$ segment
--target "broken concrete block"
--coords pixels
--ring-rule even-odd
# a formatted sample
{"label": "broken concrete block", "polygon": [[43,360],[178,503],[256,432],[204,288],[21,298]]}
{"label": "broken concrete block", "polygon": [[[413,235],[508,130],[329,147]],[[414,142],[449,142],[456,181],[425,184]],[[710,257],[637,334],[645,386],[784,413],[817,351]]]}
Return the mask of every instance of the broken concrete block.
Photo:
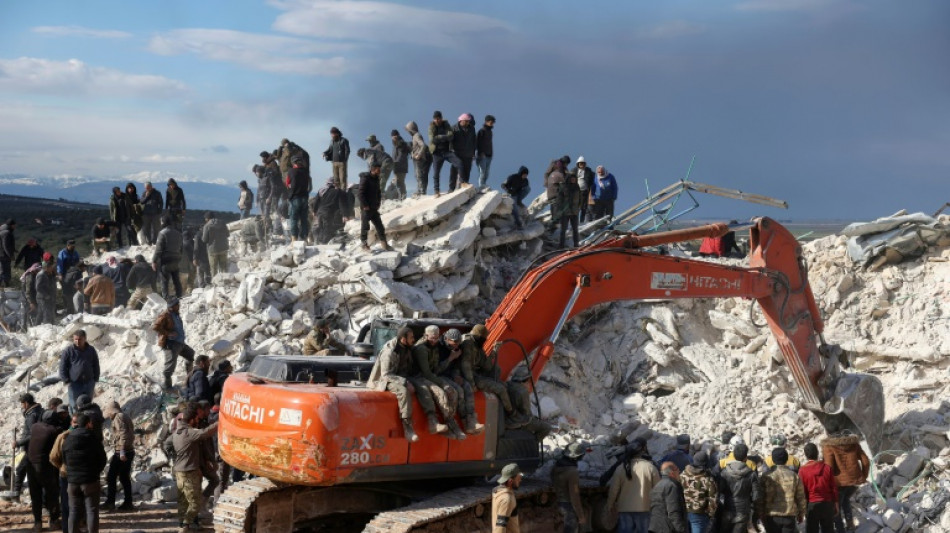
{"label": "broken concrete block", "polygon": [[[407,200],[399,207],[380,215],[388,234],[393,234],[431,224],[450,215],[471,199],[476,194],[475,187],[463,187],[437,198],[433,196],[425,196],[416,200]],[[353,224],[352,222],[347,224],[347,232],[351,231],[349,226],[354,225],[354,229],[358,229],[359,223]]]}
{"label": "broken concrete block", "polygon": [[904,458],[897,464],[896,469],[899,475],[907,479],[912,479],[916,477],[924,467],[927,460],[927,458],[921,455],[915,453],[911,453],[904,456]]}
{"label": "broken concrete block", "polygon": [[376,267],[376,270],[394,270],[399,266],[402,259],[402,254],[397,251],[394,250],[375,253],[369,259],[368,263]]}
{"label": "broken concrete block", "polygon": [[391,299],[396,301],[408,312],[425,312],[436,313],[438,310],[431,296],[426,292],[405,283],[381,278],[374,276],[367,276],[363,281],[372,293],[381,300]]}
{"label": "broken concrete block", "polygon": [[270,259],[273,264],[281,266],[291,267],[295,266],[295,263],[292,250],[287,247],[280,247],[270,253]]}
{"label": "broken concrete block", "polygon": [[278,309],[271,305],[269,305],[262,313],[265,321],[268,323],[276,323],[280,322],[283,318],[281,313]]}
{"label": "broken concrete block", "polygon": [[479,241],[479,246],[483,249],[493,248],[501,245],[527,241],[540,237],[544,232],[544,227],[543,223],[533,220],[526,223],[523,229],[518,230],[513,228],[509,231],[502,232],[491,238],[484,238]]}
{"label": "broken concrete block", "polygon": [[236,311],[240,311],[244,310],[255,311],[260,308],[263,297],[264,285],[265,281],[262,275],[255,274],[250,274],[245,277],[234,294],[231,300],[232,309]]}
{"label": "broken concrete block", "polygon": [[[210,342],[206,349],[211,349],[211,347],[222,341],[229,342],[232,346],[242,343],[243,341],[260,322],[257,318],[246,318],[238,324],[235,328],[230,330],[220,337]],[[225,345],[218,345],[223,347]]]}

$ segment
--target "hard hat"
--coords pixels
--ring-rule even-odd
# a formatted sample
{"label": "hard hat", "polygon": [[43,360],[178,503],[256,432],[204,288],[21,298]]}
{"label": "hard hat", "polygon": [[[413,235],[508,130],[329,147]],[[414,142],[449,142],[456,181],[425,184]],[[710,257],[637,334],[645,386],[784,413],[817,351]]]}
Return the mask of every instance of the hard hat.
{"label": "hard hat", "polygon": [[511,463],[502,468],[501,475],[498,480],[498,484],[504,484],[509,480],[514,478],[522,474],[519,466],[515,463]]}
{"label": "hard hat", "polygon": [[579,156],[576,162],[577,163],[586,163],[586,158],[585,160],[584,156]]}
{"label": "hard hat", "polygon": [[734,447],[740,444],[745,444],[744,440],[741,436],[737,435],[734,435],[729,442],[730,446]]}
{"label": "hard hat", "polygon": [[574,442],[569,445],[565,453],[566,456],[572,459],[577,459],[583,456],[587,453],[588,444],[583,441],[577,441],[579,442]]}

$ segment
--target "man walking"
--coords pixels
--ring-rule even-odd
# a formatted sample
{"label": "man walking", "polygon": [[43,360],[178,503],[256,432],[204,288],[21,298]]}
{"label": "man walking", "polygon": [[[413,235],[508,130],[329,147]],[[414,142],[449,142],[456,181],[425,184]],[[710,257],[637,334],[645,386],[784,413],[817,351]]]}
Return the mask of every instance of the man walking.
{"label": "man walking", "polygon": [[409,121],[404,128],[412,137],[411,152],[416,180],[416,191],[413,196],[418,197],[427,194],[429,168],[432,162],[432,157],[429,148],[421,134],[419,132],[417,124],[413,121]]}
{"label": "man walking", "polygon": [[386,239],[385,229],[379,211],[382,199],[382,192],[379,179],[381,168],[380,163],[374,163],[369,172],[364,172],[359,175],[360,179],[358,195],[361,207],[361,226],[360,237],[363,251],[369,251],[369,246],[367,241],[370,223],[372,223],[376,232],[377,239],[385,250],[392,250]]}
{"label": "man walking", "polygon": [[762,476],[761,482],[762,488],[762,496],[759,506],[759,515],[762,519],[767,533],[797,533],[796,523],[803,522],[807,508],[807,500],[801,479],[787,466],[788,454],[783,448],[775,448],[771,453],[774,465],[772,470]]}
{"label": "man walking", "polygon": [[134,445],[135,436],[133,423],[131,417],[122,411],[118,403],[113,401],[106,408],[104,412],[104,418],[111,421],[111,431],[110,444],[113,454],[110,460],[107,475],[107,493],[104,507],[106,511],[112,511],[116,509],[117,481],[121,482],[124,493],[124,500],[122,505],[117,508],[121,511],[133,511],[131,472],[132,463],[135,456]]}
{"label": "man walking", "polygon": [[661,480],[657,470],[651,461],[643,455],[646,453],[645,441],[636,438],[633,443],[629,444],[624,456],[622,464],[623,468],[616,468],[611,478],[607,504],[609,508],[616,508],[618,512],[618,533],[649,533],[651,502],[650,496],[652,489]]}
{"label": "man walking", "polygon": [[331,143],[327,150],[323,153],[324,159],[332,163],[333,179],[340,190],[346,190],[347,186],[347,170],[348,160],[350,153],[350,146],[348,140],[344,137],[338,128],[334,126],[330,128],[331,139]]}
{"label": "man walking", "polygon": [[210,211],[204,214],[205,224],[202,231],[201,238],[207,249],[210,267],[210,274],[212,278],[218,273],[228,273],[228,262],[229,240],[230,232],[224,221],[214,217]]}
{"label": "man walking", "polygon": [[857,490],[859,486],[866,482],[869,473],[870,461],[860,445],[859,437],[855,435],[846,435],[839,437],[829,437],[821,442],[824,460],[831,468],[839,487],[839,512],[835,520],[836,532],[842,533],[846,530],[851,530],[855,528],[851,503],[851,498]]}
{"label": "man walking", "polygon": [[12,263],[16,255],[15,242],[15,235],[16,221],[12,218],[7,220],[5,224],[0,225],[0,288],[9,287],[12,280]]}
{"label": "man walking", "polygon": [[81,329],[75,331],[72,336],[73,345],[62,351],[59,368],[59,378],[68,388],[68,399],[71,412],[76,412],[76,400],[83,395],[93,397],[96,383],[100,375],[100,368],[97,350],[87,343],[85,331]]}
{"label": "man walking", "polygon": [[100,437],[93,432],[92,423],[88,415],[80,414],[76,418],[76,427],[70,431],[63,444],[63,455],[67,473],[69,504],[70,511],[69,522],[69,533],[78,533],[80,529],[80,513],[85,510],[86,525],[89,533],[99,533],[99,505],[101,490],[99,480],[101,472],[106,464],[106,454]]}
{"label": "man walking", "polygon": [[493,533],[520,533],[520,526],[517,508],[517,499],[515,492],[520,486],[523,476],[517,463],[510,463],[504,467],[498,480],[498,485],[492,492],[491,525]]}
{"label": "man walking", "polygon": [[146,240],[144,244],[155,245],[159,230],[159,220],[162,214],[163,206],[163,201],[161,193],[153,187],[151,182],[146,182],[143,196],[141,201],[142,205],[142,231]]}
{"label": "man walking", "polygon": [[512,211],[516,226],[519,230],[523,228],[523,224],[521,211],[525,208],[524,201],[530,192],[531,188],[528,179],[529,170],[525,166],[521,166],[517,173],[508,176],[501,188],[511,196],[515,204]]}
{"label": "man walking", "polygon": [[213,438],[217,431],[217,422],[203,429],[197,429],[200,421],[198,410],[193,406],[188,406],[182,416],[183,422],[169,438],[177,456],[173,468],[178,489],[178,513],[180,532],[195,531],[203,529],[197,521],[201,508],[202,495],[201,491],[202,475],[201,468],[203,459],[202,448],[202,441]]}
{"label": "man walking", "polygon": [[287,184],[290,196],[290,229],[292,242],[298,240],[306,241],[310,226],[308,218],[308,199],[312,186],[312,180],[302,155],[293,155],[292,160],[292,169],[288,172]]}
{"label": "man walking", "polygon": [[674,462],[666,462],[661,465],[660,470],[661,479],[651,491],[651,513],[649,529],[650,533],[687,533],[689,529],[686,519],[685,502],[683,488],[679,481],[680,477],[680,471]]}
{"label": "man walking", "polygon": [[800,467],[798,474],[802,482],[807,500],[806,533],[834,533],[834,527],[835,517],[838,513],[838,505],[839,489],[830,466],[818,460],[818,447],[812,443],[807,443],[804,448],[806,463]]}
{"label": "man walking", "polygon": [[185,343],[185,332],[183,322],[180,313],[180,303],[178,298],[171,298],[167,303],[167,308],[165,312],[158,316],[153,325],[153,330],[159,334],[158,345],[164,350],[164,365],[163,374],[165,391],[170,390],[172,386],[172,378],[177,366],[177,358],[180,357],[186,360],[186,369],[190,372],[193,365],[195,354],[194,350]]}
{"label": "man walking", "polygon": [[180,277],[180,265],[183,249],[183,238],[181,232],[174,227],[171,215],[165,214],[161,219],[162,229],[157,238],[152,260],[153,270],[159,273],[161,282],[161,296],[167,300],[170,296],[170,283],[174,286],[175,294],[178,298],[182,297],[183,293]]}
{"label": "man walking", "polygon": [[495,117],[491,115],[487,115],[482,126],[477,133],[476,152],[476,161],[479,171],[479,187],[482,188],[486,187],[488,181],[490,168],[493,156],[493,127],[495,123]]}

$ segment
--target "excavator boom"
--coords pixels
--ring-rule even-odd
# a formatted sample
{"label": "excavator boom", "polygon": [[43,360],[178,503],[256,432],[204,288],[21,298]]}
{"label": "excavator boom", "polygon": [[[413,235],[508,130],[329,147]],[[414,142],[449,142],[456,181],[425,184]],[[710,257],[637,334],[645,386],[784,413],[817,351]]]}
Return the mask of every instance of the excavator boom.
{"label": "excavator boom", "polygon": [[842,373],[837,351],[826,345],[822,338],[823,324],[807,278],[807,269],[799,243],[783,226],[768,218],[757,219],[750,231],[750,267],[744,268],[647,252],[644,247],[724,235],[730,228],[723,223],[643,236],[624,235],[554,257],[528,272],[485,323],[490,333],[484,348],[494,350],[504,378],[532,352],[536,353],[528,364],[535,381],[554,351],[554,344],[566,320],[594,305],[617,300],[734,297],[754,298],[759,304],[808,409],[814,411],[831,432],[846,429],[862,433],[873,450],[879,446],[883,416],[883,391],[879,381],[871,376]]}

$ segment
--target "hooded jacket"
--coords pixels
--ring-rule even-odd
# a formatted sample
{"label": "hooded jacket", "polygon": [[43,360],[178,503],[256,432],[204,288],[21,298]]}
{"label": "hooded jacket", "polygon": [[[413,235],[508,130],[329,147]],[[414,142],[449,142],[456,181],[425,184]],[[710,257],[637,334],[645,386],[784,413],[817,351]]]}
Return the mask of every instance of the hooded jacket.
{"label": "hooded jacket", "polygon": [[141,209],[142,209],[135,185],[129,181],[126,185],[123,195],[123,199],[125,203],[126,211],[132,224],[138,228],[141,224]]}
{"label": "hooded jacket", "polygon": [[120,192],[117,196],[114,192],[110,198],[110,216],[112,220],[118,223],[128,223],[130,220],[124,193]]}
{"label": "hooded jacket", "polygon": [[719,490],[724,496],[723,510],[726,523],[739,523],[751,519],[754,502],[758,501],[760,497],[759,486],[756,473],[743,462],[733,461],[722,470],[720,477]]}
{"label": "hooded jacket", "polygon": [[589,166],[585,166],[582,170],[579,166],[574,166],[576,167],[570,171],[577,176],[579,188],[583,191],[588,191],[591,187],[595,178],[595,173]]}
{"label": "hooded jacket", "polygon": [[401,137],[397,137],[393,144],[392,158],[394,162],[393,171],[396,173],[408,173],[408,158],[410,151],[410,145]]}
{"label": "hooded jacket", "polygon": [[297,197],[307,198],[312,188],[312,181],[307,167],[295,165],[288,171],[288,184],[289,194],[291,198],[299,198]]}
{"label": "hooded jacket", "polygon": [[369,172],[364,172],[359,175],[360,178],[358,196],[361,206],[367,208],[371,211],[378,211],[380,207],[382,198],[380,182],[378,176],[374,176]]}
{"label": "hooded jacket", "polygon": [[842,487],[862,485],[866,481],[869,473],[870,461],[860,445],[859,437],[855,435],[824,439],[821,443],[824,462],[831,467],[838,485]]}
{"label": "hooded jacket", "polygon": [[16,444],[17,446],[25,448],[30,441],[31,435],[31,430],[34,425],[39,422],[43,413],[43,409],[41,405],[37,403],[34,403],[23,412],[24,421],[22,430],[19,434]]}
{"label": "hooded jacket", "polygon": [[14,228],[11,228],[8,224],[0,225],[0,260],[12,261],[16,254],[15,243]]}
{"label": "hooded jacket", "polygon": [[172,211],[180,211],[186,209],[186,202],[184,193],[180,186],[173,180],[169,180],[176,186],[173,189],[170,185],[166,190],[165,209]]}
{"label": "hooded jacket", "polygon": [[203,228],[201,239],[206,245],[208,254],[217,254],[229,251],[229,238],[230,232],[226,224],[220,219],[215,218],[208,221]]}
{"label": "hooded jacket", "polygon": [[421,134],[419,133],[417,124],[413,121],[409,121],[404,128],[412,135],[411,155],[409,156],[415,161],[426,161],[431,160],[431,156],[429,148]]}
{"label": "hooded jacket", "polygon": [[348,140],[341,135],[338,139],[332,140],[327,150],[323,154],[325,159],[331,162],[340,163],[346,163],[350,154],[350,146]]}
{"label": "hooded jacket", "polygon": [[113,281],[108,277],[102,274],[95,274],[87,283],[84,290],[84,294],[87,298],[90,306],[107,306],[111,308],[115,306],[115,286]]}
{"label": "hooded jacket", "polygon": [[91,430],[84,427],[71,429],[63,444],[63,454],[66,467],[68,484],[79,484],[94,483],[99,481],[100,474],[106,464],[106,454],[101,439]]}
{"label": "hooded jacket", "polygon": [[595,176],[591,189],[591,195],[594,200],[612,201],[617,199],[618,189],[616,181],[613,175],[608,172],[602,179],[598,176]]}
{"label": "hooded jacket", "polygon": [[520,176],[529,170],[525,166],[521,166],[517,173],[508,176],[502,186],[505,191],[513,197],[517,198],[521,196],[523,190],[529,187],[528,180],[523,180]]}

